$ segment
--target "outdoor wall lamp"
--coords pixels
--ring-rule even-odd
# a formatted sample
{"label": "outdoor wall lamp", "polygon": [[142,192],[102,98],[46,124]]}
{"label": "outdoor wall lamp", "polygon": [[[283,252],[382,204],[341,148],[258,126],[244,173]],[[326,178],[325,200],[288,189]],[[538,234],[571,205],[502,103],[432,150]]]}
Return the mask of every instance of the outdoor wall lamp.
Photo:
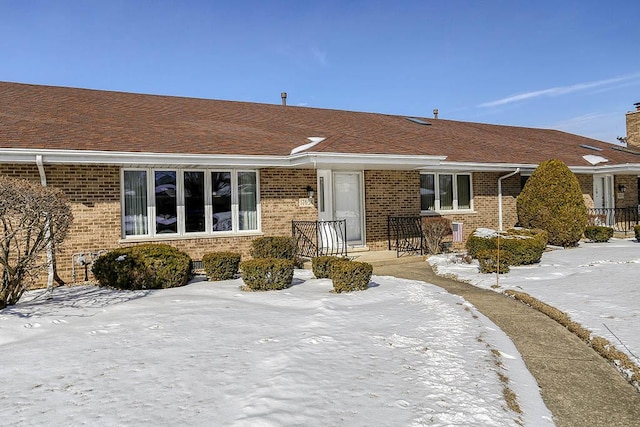
{"label": "outdoor wall lamp", "polygon": [[306,190],[308,194],[308,198],[310,199],[313,199],[314,195],[314,191],[312,187],[307,185]]}
{"label": "outdoor wall lamp", "polygon": [[626,189],[625,185],[621,184],[619,184],[618,187],[619,192],[623,193],[627,190]]}

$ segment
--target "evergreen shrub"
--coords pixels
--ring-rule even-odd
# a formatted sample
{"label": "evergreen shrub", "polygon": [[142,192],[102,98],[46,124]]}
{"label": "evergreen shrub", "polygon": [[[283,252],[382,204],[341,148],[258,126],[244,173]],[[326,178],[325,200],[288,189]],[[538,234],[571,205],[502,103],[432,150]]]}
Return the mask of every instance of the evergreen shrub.
{"label": "evergreen shrub", "polygon": [[187,284],[192,275],[192,260],[187,254],[171,246],[164,244],[144,244],[135,246],[115,249],[104,254],[95,261],[92,268],[92,273],[101,286],[107,286],[127,290],[150,289],[157,289],[183,286]]}
{"label": "evergreen shrub", "polygon": [[517,209],[518,221],[521,226],[527,228],[539,228],[545,230],[549,233],[549,243],[565,247],[575,246],[583,235],[587,222],[587,211],[579,183],[575,175],[561,160],[547,160],[539,165],[528,180],[517,199]]}
{"label": "evergreen shrub", "polygon": [[295,241],[292,237],[280,236],[269,236],[253,239],[251,246],[250,253],[253,258],[275,258],[295,261],[296,257],[296,246]]}
{"label": "evergreen shrub", "polygon": [[289,288],[293,280],[294,264],[293,260],[274,258],[257,258],[245,261],[239,265],[242,272],[242,278],[248,289],[255,291],[278,290]]}
{"label": "evergreen shrub", "polygon": [[468,253],[474,258],[478,258],[478,253],[485,250],[493,250],[498,249],[498,234],[500,237],[500,249],[507,251],[511,254],[510,261],[512,266],[533,264],[539,262],[547,244],[547,232],[543,230],[515,229],[510,229],[503,233],[494,232],[493,234],[478,234],[474,231],[469,238],[466,245]]}
{"label": "evergreen shrub", "polygon": [[494,273],[498,272],[502,274],[510,272],[511,258],[511,253],[501,249],[500,250],[494,249],[488,249],[486,250],[482,250],[476,255],[480,265],[480,271],[483,273]]}
{"label": "evergreen shrub", "polygon": [[584,234],[586,238],[593,242],[606,242],[613,236],[614,232],[613,228],[604,226],[587,226],[585,229]]}
{"label": "evergreen shrub", "polygon": [[635,227],[634,225],[634,231],[635,237],[638,242],[640,242],[640,225],[636,225]]}
{"label": "evergreen shrub", "polygon": [[335,262],[345,261],[345,259],[340,257],[334,256],[319,256],[312,259],[312,270],[315,277],[319,279],[324,278],[330,278],[331,272],[331,265]]}
{"label": "evergreen shrub", "polygon": [[333,282],[334,291],[337,293],[348,292],[368,289],[368,285],[373,272],[373,268],[371,264],[363,262],[352,261],[344,260],[345,261],[332,262],[330,277]]}
{"label": "evergreen shrub", "polygon": [[231,252],[213,252],[205,254],[202,258],[202,263],[205,271],[210,280],[216,281],[233,279],[237,273],[241,259],[241,255],[239,253]]}

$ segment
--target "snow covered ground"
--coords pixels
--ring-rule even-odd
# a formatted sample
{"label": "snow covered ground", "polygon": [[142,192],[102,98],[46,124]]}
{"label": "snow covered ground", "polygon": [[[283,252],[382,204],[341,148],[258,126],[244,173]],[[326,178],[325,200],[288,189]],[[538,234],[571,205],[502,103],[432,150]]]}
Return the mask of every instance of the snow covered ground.
{"label": "snow covered ground", "polygon": [[626,352],[635,363],[640,364],[640,243],[630,239],[613,239],[606,243],[581,243],[578,248],[556,250],[544,253],[540,263],[532,266],[512,267],[510,272],[499,276],[499,288],[496,288],[496,274],[479,274],[477,260],[471,264],[459,263],[453,255],[440,255],[429,258],[429,263],[435,266],[439,274],[451,274],[476,286],[495,290],[499,292],[509,289],[525,292],[538,299],[565,312],[574,320],[597,335],[608,339],[618,350]]}
{"label": "snow covered ground", "polygon": [[[284,291],[249,293],[238,290],[242,281],[196,282],[181,288],[144,292],[122,292],[88,286],[56,289],[52,300],[35,299],[41,291],[31,292],[17,305],[0,311],[0,425],[189,425],[260,426],[471,426],[514,426],[520,421],[527,426],[554,425],[536,384],[508,337],[467,302],[434,286],[420,282],[374,276],[369,290],[348,294],[332,294],[330,281],[313,279],[309,271],[296,271],[294,286]],[[507,409],[500,374],[509,378],[508,387],[516,393],[522,415]]]}

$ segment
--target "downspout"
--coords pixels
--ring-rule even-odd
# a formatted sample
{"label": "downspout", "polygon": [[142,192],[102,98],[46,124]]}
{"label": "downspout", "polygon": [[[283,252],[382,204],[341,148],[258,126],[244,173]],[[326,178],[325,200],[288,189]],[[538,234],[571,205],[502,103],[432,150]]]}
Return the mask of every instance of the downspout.
{"label": "downspout", "polygon": [[[47,220],[46,226],[45,237],[47,241],[47,249],[46,247],[47,257],[48,274],[47,281],[47,289],[46,293],[51,297],[53,290],[54,273],[53,254],[53,245],[51,239],[51,234],[49,220]],[[36,162],[40,176],[42,186],[45,187],[47,186],[46,174],[44,169],[42,155],[36,155]]]}
{"label": "downspout", "polygon": [[520,168],[517,168],[516,170],[506,175],[502,176],[498,178],[498,209],[499,227],[499,231],[503,231],[503,223],[502,200],[502,180],[510,177],[520,172]]}

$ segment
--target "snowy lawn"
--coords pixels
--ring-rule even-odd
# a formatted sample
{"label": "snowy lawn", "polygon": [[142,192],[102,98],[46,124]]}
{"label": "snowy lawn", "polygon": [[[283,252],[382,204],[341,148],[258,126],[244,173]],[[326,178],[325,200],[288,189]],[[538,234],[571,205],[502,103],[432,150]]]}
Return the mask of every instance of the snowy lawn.
{"label": "snowy lawn", "polygon": [[499,292],[509,289],[525,292],[538,299],[567,313],[572,319],[599,336],[606,338],[620,350],[626,352],[633,361],[640,366],[640,243],[629,239],[613,239],[606,243],[589,243],[581,242],[578,248],[553,250],[544,254],[539,265],[512,267],[510,272],[499,276],[499,288],[496,287],[496,274],[479,274],[477,260],[470,264],[458,263],[453,255],[440,255],[429,258],[429,263],[436,267],[439,274],[450,274],[479,287],[493,289]]}
{"label": "snowy lawn", "polygon": [[[331,294],[331,281],[313,279],[309,271],[297,271],[293,287],[283,291],[249,293],[238,290],[242,281],[197,282],[181,288],[146,292],[122,292],[87,286],[56,289],[53,300],[33,300],[41,291],[30,292],[20,304],[0,311],[0,425],[151,425],[300,426],[451,425],[514,426],[519,419],[527,426],[554,425],[536,384],[510,340],[498,328],[462,299],[422,282],[374,276],[369,290],[350,294]],[[509,378],[507,385],[516,394],[522,415],[507,409],[499,373]]]}

